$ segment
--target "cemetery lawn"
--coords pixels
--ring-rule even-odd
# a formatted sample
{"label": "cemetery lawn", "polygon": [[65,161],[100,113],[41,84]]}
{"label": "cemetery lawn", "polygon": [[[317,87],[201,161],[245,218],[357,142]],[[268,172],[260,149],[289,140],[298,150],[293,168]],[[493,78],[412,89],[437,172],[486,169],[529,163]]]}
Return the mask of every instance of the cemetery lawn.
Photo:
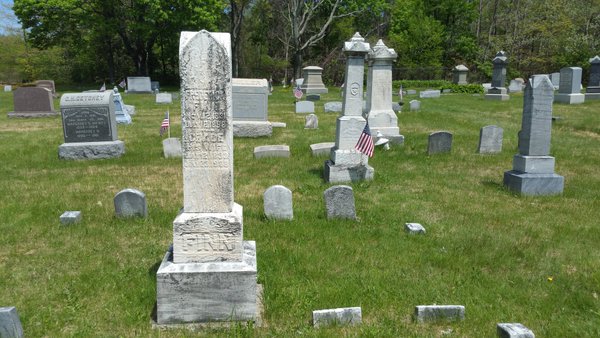
{"label": "cemetery lawn", "polygon": [[[502,187],[503,172],[512,169],[512,158],[517,152],[517,133],[521,125],[522,95],[512,95],[509,102],[494,102],[467,94],[446,94],[438,99],[422,99],[421,111],[397,114],[405,144],[386,151],[378,148],[369,163],[375,168],[375,180],[348,184],[354,189],[358,221],[327,221],[322,193],[330,186],[321,179],[325,157],[312,157],[309,144],[335,141],[335,113],[324,113],[323,102],[340,100],[339,90],[332,88],[317,104],[318,130],[304,130],[304,115],[295,114],[291,90],[277,87],[269,100],[269,121],[287,123],[287,128],[275,128],[271,138],[235,139],[235,201],[244,207],[244,239],[257,241],[258,281],[264,288],[264,327],[256,328],[240,325],[195,333],[183,330],[159,331],[151,329],[151,315],[156,299],[156,270],[172,239],[172,222],[182,204],[182,172],[180,159],[163,159],[159,128],[167,106],[154,104],[154,95],[123,94],[125,103],[137,106],[132,125],[118,125],[119,138],[126,143],[126,155],[117,159],[86,161],[60,161],[56,153],[63,139],[60,117],[33,119],[7,119],[7,112],[12,111],[12,94],[0,92],[0,306],[16,306],[27,337],[92,336],[149,336],[174,337],[204,335],[285,337],[289,336],[446,337],[495,337],[497,322],[521,322],[539,337],[599,337],[600,329],[600,101],[568,106],[555,104],[551,154],[556,157],[556,172],[566,178],[563,196],[545,197],[519,197]],[[294,221],[269,221],[263,215],[263,191],[279,183],[293,191]],[[355,327],[311,328],[312,310],[362,306],[363,325]],[[147,195],[149,212],[148,219],[115,219],[113,196],[124,188],[137,188]],[[415,323],[412,317],[416,305],[465,305],[467,315],[463,322]],[[480,127],[494,124],[504,128],[504,147],[499,155],[476,154]],[[452,153],[427,156],[427,134],[444,129],[454,134]],[[253,147],[270,144],[289,144],[291,158],[253,159]],[[83,220],[78,225],[60,226],[59,217],[66,210],[82,210]],[[181,137],[179,101],[170,106],[173,137]],[[407,235],[403,229],[405,222],[421,223],[428,232],[424,235]],[[405,109],[415,97],[405,97]]]}

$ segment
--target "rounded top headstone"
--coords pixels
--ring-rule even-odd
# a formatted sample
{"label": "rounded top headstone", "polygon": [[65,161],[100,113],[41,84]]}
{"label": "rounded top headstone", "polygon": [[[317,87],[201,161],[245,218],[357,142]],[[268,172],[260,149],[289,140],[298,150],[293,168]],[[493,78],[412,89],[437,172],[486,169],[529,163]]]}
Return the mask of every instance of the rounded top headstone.
{"label": "rounded top headstone", "polygon": [[370,44],[365,42],[364,38],[357,31],[352,38],[344,43],[344,52],[347,54],[365,54],[369,52],[370,48]]}
{"label": "rounded top headstone", "polygon": [[144,193],[136,189],[128,188],[117,193],[114,198],[115,214],[119,217],[147,217],[148,214],[147,207],[146,197]]}

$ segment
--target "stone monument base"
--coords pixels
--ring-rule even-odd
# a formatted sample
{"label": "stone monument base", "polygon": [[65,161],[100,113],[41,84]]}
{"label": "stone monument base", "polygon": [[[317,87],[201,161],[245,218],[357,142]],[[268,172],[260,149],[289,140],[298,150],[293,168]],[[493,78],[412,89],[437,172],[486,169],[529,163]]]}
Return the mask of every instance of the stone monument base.
{"label": "stone monument base", "polygon": [[570,104],[579,104],[584,103],[585,99],[585,95],[583,94],[578,93],[572,94],[566,94],[556,93],[554,97],[554,102]]}
{"label": "stone monument base", "polygon": [[12,111],[14,112],[8,112],[8,118],[32,118],[51,117],[60,115],[59,112],[53,111],[36,111],[18,112]]}
{"label": "stone monument base", "polygon": [[366,165],[360,165],[351,167],[346,165],[336,165],[330,160],[326,160],[324,166],[324,178],[326,182],[334,183],[345,182],[354,182],[364,180],[372,180],[374,176],[374,168],[370,166]]}
{"label": "stone monument base", "polygon": [[119,157],[125,153],[125,147],[123,141],[118,140],[114,141],[90,142],[68,143],[64,143],[58,147],[58,155],[60,159],[74,160],[83,159],[102,159]]}
{"label": "stone monument base", "polygon": [[534,196],[551,195],[557,195],[562,193],[564,188],[564,177],[554,173],[548,174],[532,173],[528,173],[513,170],[505,172],[503,182],[509,189],[522,195]]}
{"label": "stone monument base", "polygon": [[267,121],[233,121],[233,133],[234,137],[249,137],[249,138],[266,136],[269,137],[272,135],[272,124]]}
{"label": "stone monument base", "polygon": [[510,97],[507,93],[507,89],[505,88],[497,88],[493,87],[488,90],[487,94],[485,94],[485,99],[489,100],[493,100],[504,101],[509,100]]}
{"label": "stone monument base", "polygon": [[260,300],[258,296],[256,254],[255,241],[243,241],[244,249],[243,260],[239,262],[178,263],[173,263],[173,252],[171,247],[166,253],[157,272],[157,308],[156,321],[157,325],[174,324],[222,322],[234,322],[247,321],[260,322],[260,310],[257,304]]}
{"label": "stone monument base", "polygon": [[585,99],[586,101],[591,100],[600,100],[600,93],[586,93],[585,95]]}

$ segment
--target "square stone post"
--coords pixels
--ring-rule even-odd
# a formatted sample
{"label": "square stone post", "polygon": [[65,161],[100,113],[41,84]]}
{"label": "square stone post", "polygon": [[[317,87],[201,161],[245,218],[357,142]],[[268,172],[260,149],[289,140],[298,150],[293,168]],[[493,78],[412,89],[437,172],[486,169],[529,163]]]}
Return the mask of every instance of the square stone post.
{"label": "square stone post", "polygon": [[336,121],[336,138],[335,145],[331,152],[331,159],[326,161],[324,167],[324,177],[327,182],[344,182],[366,180],[373,179],[374,169],[368,165],[368,156],[356,150],[355,147],[366,123],[362,110],[363,104],[363,85],[365,56],[369,51],[370,46],[358,32],[344,44],[344,52],[346,56],[346,67],[344,93],[344,98],[342,106],[342,114]]}
{"label": "square stone post", "polygon": [[469,69],[465,66],[461,64],[453,68],[453,83],[461,85],[465,85],[468,84],[467,77],[467,76]]}

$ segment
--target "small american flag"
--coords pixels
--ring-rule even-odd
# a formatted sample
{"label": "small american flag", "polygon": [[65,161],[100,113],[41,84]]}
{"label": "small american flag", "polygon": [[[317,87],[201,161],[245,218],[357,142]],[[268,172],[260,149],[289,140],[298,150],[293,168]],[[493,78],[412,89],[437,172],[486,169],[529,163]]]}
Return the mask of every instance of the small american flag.
{"label": "small american flag", "polygon": [[294,90],[294,95],[298,100],[302,98],[303,94],[302,89],[301,91],[300,87],[296,87]]}
{"label": "small american flag", "polygon": [[367,122],[364,128],[355,147],[355,149],[361,152],[370,157],[373,157],[374,145],[373,139],[371,135],[370,129]]}
{"label": "small american flag", "polygon": [[122,80],[119,84],[119,85],[121,88],[125,88],[126,86],[126,81],[127,80],[123,79]]}
{"label": "small american flag", "polygon": [[168,131],[170,124],[169,111],[167,111],[165,116],[161,124],[160,131],[160,135],[162,136],[165,131]]}

